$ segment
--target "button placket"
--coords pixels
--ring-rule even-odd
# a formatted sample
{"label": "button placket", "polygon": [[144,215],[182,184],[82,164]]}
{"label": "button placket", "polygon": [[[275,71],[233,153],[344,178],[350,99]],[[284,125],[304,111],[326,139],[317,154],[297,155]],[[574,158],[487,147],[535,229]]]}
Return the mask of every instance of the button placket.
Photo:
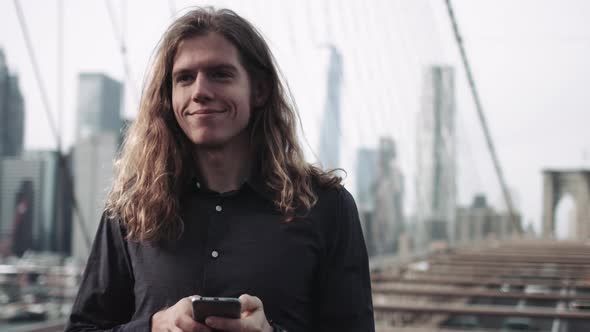
{"label": "button placket", "polygon": [[209,253],[210,259],[215,260],[219,258],[220,252],[218,248],[216,248],[217,238],[220,235],[216,233],[222,230],[218,227],[224,228],[220,223],[221,220],[215,220],[221,217],[221,213],[223,210],[223,199],[220,197],[218,201],[215,203],[214,208],[215,211],[213,216],[213,226],[216,230],[212,233],[209,233],[216,239],[211,242],[212,246],[209,247]]}

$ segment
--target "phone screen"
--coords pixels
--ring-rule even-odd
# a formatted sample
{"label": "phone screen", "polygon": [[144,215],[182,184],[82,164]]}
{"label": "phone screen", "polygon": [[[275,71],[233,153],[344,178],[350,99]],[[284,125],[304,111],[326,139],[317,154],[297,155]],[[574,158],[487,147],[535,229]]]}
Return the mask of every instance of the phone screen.
{"label": "phone screen", "polygon": [[237,298],[217,297],[196,297],[192,299],[194,320],[204,324],[205,319],[210,316],[213,316],[229,318],[240,318],[241,308],[241,304]]}

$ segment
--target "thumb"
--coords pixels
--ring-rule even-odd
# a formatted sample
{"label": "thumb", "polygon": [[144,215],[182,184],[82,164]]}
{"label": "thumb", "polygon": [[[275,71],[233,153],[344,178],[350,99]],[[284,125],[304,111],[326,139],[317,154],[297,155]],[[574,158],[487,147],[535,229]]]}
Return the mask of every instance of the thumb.
{"label": "thumb", "polygon": [[239,297],[239,301],[241,302],[241,312],[254,312],[254,311],[262,309],[263,304],[261,300],[257,297],[246,294],[244,294]]}
{"label": "thumb", "polygon": [[180,307],[180,311],[189,315],[193,318],[193,298],[200,298],[200,296],[198,295],[194,295],[183,298],[176,303]]}

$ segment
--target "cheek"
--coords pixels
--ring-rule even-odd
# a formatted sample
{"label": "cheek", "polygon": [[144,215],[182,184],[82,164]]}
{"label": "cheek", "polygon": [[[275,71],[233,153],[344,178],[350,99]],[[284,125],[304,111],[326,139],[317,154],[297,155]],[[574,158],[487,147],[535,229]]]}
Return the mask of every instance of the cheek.
{"label": "cheek", "polygon": [[176,104],[175,106],[173,102],[173,111],[174,117],[178,125],[182,128],[184,128],[184,124],[183,123],[182,118],[177,110]]}
{"label": "cheek", "polygon": [[182,95],[177,91],[172,93],[172,96],[171,105],[173,109],[174,115],[177,121],[177,122],[181,123],[182,116],[181,115],[184,108],[184,105]]}
{"label": "cheek", "polygon": [[236,115],[237,120],[240,124],[240,126],[246,125],[250,122],[252,115],[252,111],[253,111],[249,103],[243,103],[241,106],[240,110]]}
{"label": "cheek", "polygon": [[250,119],[252,115],[254,107],[254,106],[252,102],[252,97],[250,93],[242,95],[241,100],[240,109],[241,111],[239,116],[243,118]]}

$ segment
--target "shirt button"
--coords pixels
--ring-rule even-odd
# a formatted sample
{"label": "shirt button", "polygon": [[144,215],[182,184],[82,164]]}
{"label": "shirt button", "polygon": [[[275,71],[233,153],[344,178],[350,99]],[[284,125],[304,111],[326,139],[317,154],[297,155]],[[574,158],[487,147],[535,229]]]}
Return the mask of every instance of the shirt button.
{"label": "shirt button", "polygon": [[215,208],[217,212],[221,212],[222,211],[222,207],[219,205],[218,204]]}
{"label": "shirt button", "polygon": [[211,256],[214,258],[217,258],[219,255],[218,251],[215,251],[215,250],[211,252]]}

